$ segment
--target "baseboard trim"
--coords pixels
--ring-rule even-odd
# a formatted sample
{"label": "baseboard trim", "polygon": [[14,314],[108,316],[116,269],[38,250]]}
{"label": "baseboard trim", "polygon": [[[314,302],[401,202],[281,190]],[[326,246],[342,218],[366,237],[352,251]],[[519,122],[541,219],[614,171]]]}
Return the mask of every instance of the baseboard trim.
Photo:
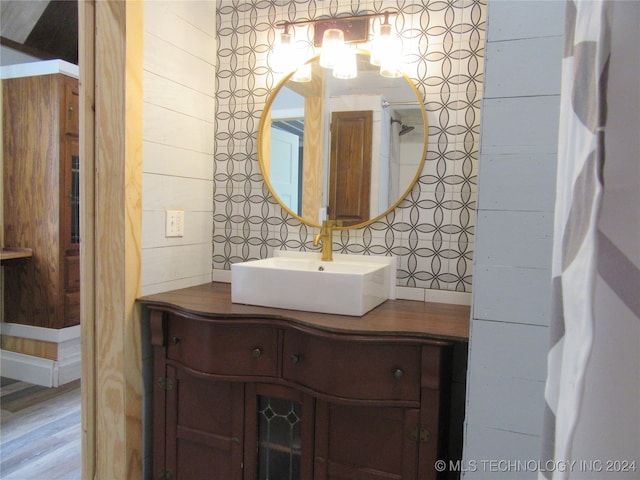
{"label": "baseboard trim", "polygon": [[78,379],[81,375],[81,352],[80,325],[61,329],[51,329],[7,323],[0,323],[0,331],[3,335],[7,335],[41,341],[47,341],[57,344],[57,359],[50,359],[7,350],[0,350],[0,376],[47,387],[57,387]]}
{"label": "baseboard trim", "polygon": [[73,326],[60,329],[55,329],[5,322],[0,322],[0,334],[16,337],[27,338],[35,340],[46,341],[55,343],[59,343],[80,338],[80,325]]}
{"label": "baseboard trim", "polygon": [[73,359],[67,359],[61,362],[4,350],[0,350],[0,376],[47,387],[57,387],[78,379],[81,377],[81,364],[80,357]]}

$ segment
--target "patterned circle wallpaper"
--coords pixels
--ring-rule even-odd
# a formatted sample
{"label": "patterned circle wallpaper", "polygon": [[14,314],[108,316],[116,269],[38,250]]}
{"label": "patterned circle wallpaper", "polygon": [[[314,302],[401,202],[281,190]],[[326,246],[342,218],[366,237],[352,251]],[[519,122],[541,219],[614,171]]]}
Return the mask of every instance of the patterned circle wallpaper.
{"label": "patterned circle wallpaper", "polygon": [[406,74],[413,79],[425,103],[429,126],[428,150],[424,168],[415,187],[394,211],[381,220],[362,228],[343,231],[334,236],[334,253],[399,256],[398,285],[463,292],[471,291],[481,105],[486,11],[485,0],[408,1],[402,0],[339,1],[335,0],[220,0],[217,9],[218,48],[216,128],[214,174],[214,268],[229,270],[232,263],[271,256],[274,250],[315,250],[313,239],[318,230],[301,223],[281,208],[270,194],[261,175],[257,154],[257,132],[260,118],[268,97],[280,79],[268,66],[279,30],[274,25],[283,22],[378,13],[392,9],[399,13],[389,19],[402,37]]}

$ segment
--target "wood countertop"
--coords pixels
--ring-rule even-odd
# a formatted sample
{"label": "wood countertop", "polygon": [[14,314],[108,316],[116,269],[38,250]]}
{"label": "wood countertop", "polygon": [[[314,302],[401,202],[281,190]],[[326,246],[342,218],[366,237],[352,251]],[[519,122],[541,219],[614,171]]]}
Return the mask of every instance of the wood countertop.
{"label": "wood countertop", "polygon": [[207,284],[142,297],[137,300],[141,305],[166,307],[193,314],[221,319],[240,318],[264,318],[279,319],[337,333],[390,335],[401,334],[467,342],[469,336],[470,306],[403,300],[388,300],[363,316],[358,317],[279,309],[231,303],[231,285],[227,283],[212,282]]}

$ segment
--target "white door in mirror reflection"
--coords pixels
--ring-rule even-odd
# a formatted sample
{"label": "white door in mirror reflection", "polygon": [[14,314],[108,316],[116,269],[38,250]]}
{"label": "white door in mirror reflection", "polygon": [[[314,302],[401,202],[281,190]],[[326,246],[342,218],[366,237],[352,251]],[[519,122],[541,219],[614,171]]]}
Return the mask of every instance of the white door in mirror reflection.
{"label": "white door in mirror reflection", "polygon": [[296,214],[300,216],[299,168],[299,138],[297,135],[275,128],[271,129],[271,150],[270,177],[271,183],[283,203],[288,208]]}

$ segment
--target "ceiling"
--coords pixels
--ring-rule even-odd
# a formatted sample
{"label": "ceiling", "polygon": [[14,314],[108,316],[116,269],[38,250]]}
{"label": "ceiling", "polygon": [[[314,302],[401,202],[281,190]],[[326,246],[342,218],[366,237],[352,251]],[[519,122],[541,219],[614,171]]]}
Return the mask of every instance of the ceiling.
{"label": "ceiling", "polygon": [[62,59],[74,64],[78,64],[78,0],[0,0],[0,40],[2,45],[41,59]]}

